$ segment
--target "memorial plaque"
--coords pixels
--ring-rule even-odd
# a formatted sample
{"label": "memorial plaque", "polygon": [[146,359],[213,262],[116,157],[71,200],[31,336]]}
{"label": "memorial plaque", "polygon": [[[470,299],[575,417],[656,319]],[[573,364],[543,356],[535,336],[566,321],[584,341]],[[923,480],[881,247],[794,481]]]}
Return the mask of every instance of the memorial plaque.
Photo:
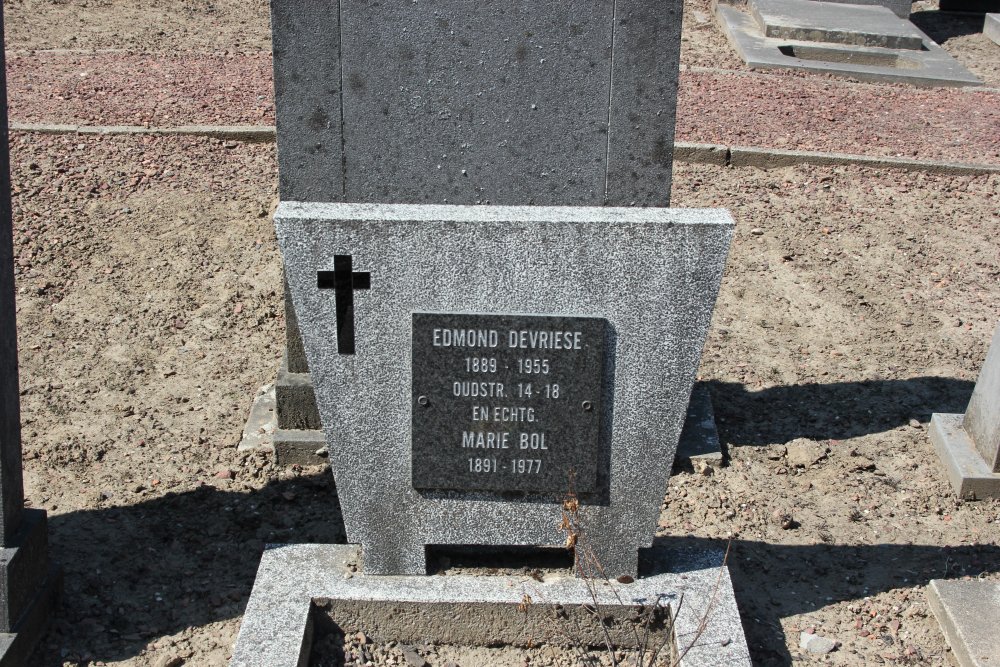
{"label": "memorial plaque", "polygon": [[412,314],[412,480],[414,489],[513,491],[561,493],[571,489],[583,493],[596,491],[606,326],[605,319],[584,317],[425,313]]}

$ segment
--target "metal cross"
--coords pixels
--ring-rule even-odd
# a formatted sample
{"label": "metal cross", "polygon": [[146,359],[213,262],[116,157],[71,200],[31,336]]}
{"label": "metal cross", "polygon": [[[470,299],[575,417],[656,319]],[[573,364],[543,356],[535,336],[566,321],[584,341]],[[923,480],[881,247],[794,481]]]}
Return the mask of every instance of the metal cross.
{"label": "metal cross", "polygon": [[337,337],[338,353],[344,355],[355,353],[354,301],[353,294],[355,289],[370,289],[370,272],[353,272],[352,255],[334,255],[334,271],[317,271],[317,288],[322,289],[335,289],[335,298],[337,325]]}

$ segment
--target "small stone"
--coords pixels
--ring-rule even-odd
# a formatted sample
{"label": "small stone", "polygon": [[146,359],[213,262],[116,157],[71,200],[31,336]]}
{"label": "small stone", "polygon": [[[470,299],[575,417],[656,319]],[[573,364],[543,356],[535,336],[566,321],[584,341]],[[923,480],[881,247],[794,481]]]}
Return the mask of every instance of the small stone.
{"label": "small stone", "polygon": [[426,660],[410,647],[405,646],[400,647],[402,654],[407,664],[411,667],[427,667],[427,663]]}
{"label": "small stone", "polygon": [[787,448],[783,445],[771,445],[765,451],[765,456],[770,460],[779,460],[783,458],[787,455]]}
{"label": "small stone", "polygon": [[219,470],[215,473],[214,477],[218,479],[232,479],[235,477],[235,473],[231,470],[227,468],[224,468]]}
{"label": "small stone", "polygon": [[704,476],[710,476],[714,474],[715,470],[715,466],[713,461],[702,458],[692,457],[691,460],[692,466],[695,472]]}
{"label": "small stone", "polygon": [[751,234],[756,235],[763,235],[764,231],[760,228],[752,228],[751,230]]}
{"label": "small stone", "polygon": [[166,655],[159,658],[155,663],[155,667],[180,667],[184,663],[183,659],[175,655]]}
{"label": "small stone", "polygon": [[791,514],[782,510],[775,510],[772,514],[772,520],[784,530],[790,530],[799,527],[799,525]]}
{"label": "small stone", "polygon": [[827,448],[812,440],[805,438],[799,438],[792,441],[787,444],[787,459],[789,464],[796,467],[807,467],[816,463],[827,457]]}
{"label": "small stone", "polygon": [[362,646],[366,645],[368,643],[368,639],[364,632],[358,632],[355,636],[357,643]]}
{"label": "small stone", "polygon": [[822,636],[805,632],[800,633],[800,648],[810,653],[819,655],[829,653],[837,648],[838,642]]}

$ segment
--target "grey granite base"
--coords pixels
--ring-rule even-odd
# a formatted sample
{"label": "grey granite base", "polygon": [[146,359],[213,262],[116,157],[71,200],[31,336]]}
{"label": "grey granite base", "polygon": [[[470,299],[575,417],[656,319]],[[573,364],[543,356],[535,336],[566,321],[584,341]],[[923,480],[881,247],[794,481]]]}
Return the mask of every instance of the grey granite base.
{"label": "grey granite base", "polygon": [[684,426],[681,434],[676,456],[677,462],[688,461],[697,472],[706,473],[721,466],[723,462],[723,454],[715,420],[711,396],[705,385],[696,385],[692,393]]}
{"label": "grey granite base", "polygon": [[278,427],[278,409],[275,384],[268,384],[259,390],[252,403],[238,448],[239,451],[265,451],[274,453],[277,464],[283,466],[296,465],[320,465],[325,463],[328,455],[327,445],[322,429],[283,429]]}
{"label": "grey granite base", "polygon": [[290,372],[287,359],[282,360],[275,382],[275,392],[278,428],[289,430],[314,430],[321,429],[321,423],[310,373],[306,372]]}
{"label": "grey granite base", "polygon": [[[749,66],[762,69],[786,68],[845,76],[863,80],[908,83],[923,86],[977,86],[983,83],[925,34],[921,50],[851,46],[821,42],[770,38],[763,35],[754,18],[734,7],[719,3],[716,8],[716,16],[725,34],[740,56]],[[872,9],[839,4],[838,11],[840,15],[855,11]],[[810,14],[811,6],[825,4],[809,0],[801,0],[803,14]],[[865,13],[858,21],[860,26],[865,25]]]}
{"label": "grey granite base", "polygon": [[[600,644],[600,637],[579,632],[571,616],[560,621],[555,614],[560,604],[567,614],[578,613],[581,605],[593,604],[593,593],[609,612],[627,614],[639,606],[660,605],[675,615],[673,644],[683,655],[680,665],[737,667],[751,664],[729,574],[721,553],[673,550],[657,547],[648,553],[653,572],[630,584],[587,581],[563,575],[547,575],[541,582],[526,576],[368,576],[354,572],[360,555],[356,545],[271,545],[265,550],[229,667],[298,667],[307,663],[311,647],[313,614],[324,613],[347,632],[363,631],[379,641],[525,645],[545,633],[544,623],[554,624],[550,637],[562,637],[580,645]],[[518,609],[528,595],[532,599],[527,611]],[[622,647],[629,643],[627,633],[621,637]]]}
{"label": "grey granite base", "polygon": [[947,475],[957,495],[965,499],[1000,498],[1000,473],[992,472],[974,445],[963,426],[964,414],[942,414],[934,413],[932,417],[929,432],[934,447],[945,466]]}
{"label": "grey granite base", "polygon": [[1000,615],[1000,582],[977,580],[930,580],[927,591],[928,602],[939,623],[956,660],[961,667],[988,667],[1000,664],[1000,644],[997,640],[996,622]]}

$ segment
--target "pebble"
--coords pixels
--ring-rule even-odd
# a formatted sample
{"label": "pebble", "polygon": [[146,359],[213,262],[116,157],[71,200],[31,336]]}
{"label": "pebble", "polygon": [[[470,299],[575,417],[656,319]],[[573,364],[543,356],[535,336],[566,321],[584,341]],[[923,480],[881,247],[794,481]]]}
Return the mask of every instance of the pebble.
{"label": "pebble", "polygon": [[427,663],[426,660],[410,647],[403,646],[401,649],[402,654],[407,664],[411,667],[427,667]]}
{"label": "pebble", "polygon": [[818,462],[826,457],[827,453],[827,448],[812,440],[805,438],[798,438],[786,444],[787,453],[786,456],[789,464],[796,467],[808,467]]}
{"label": "pebble", "polygon": [[166,655],[159,658],[155,663],[155,667],[180,667],[185,662],[181,658],[175,655]]}
{"label": "pebble", "polygon": [[812,654],[826,654],[831,652],[837,648],[838,644],[836,641],[822,636],[805,632],[800,632],[800,648]]}

